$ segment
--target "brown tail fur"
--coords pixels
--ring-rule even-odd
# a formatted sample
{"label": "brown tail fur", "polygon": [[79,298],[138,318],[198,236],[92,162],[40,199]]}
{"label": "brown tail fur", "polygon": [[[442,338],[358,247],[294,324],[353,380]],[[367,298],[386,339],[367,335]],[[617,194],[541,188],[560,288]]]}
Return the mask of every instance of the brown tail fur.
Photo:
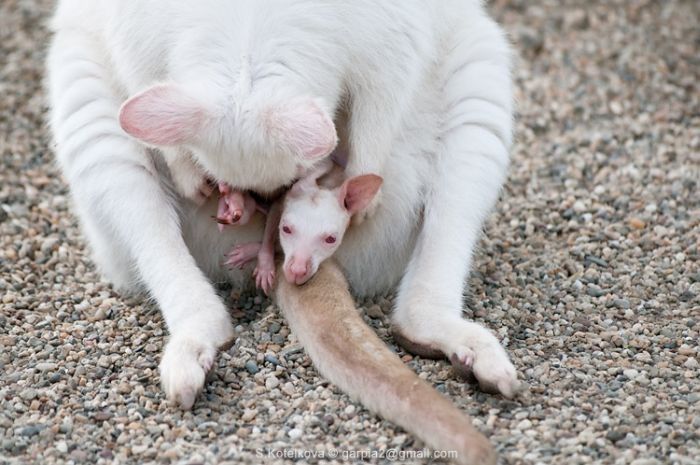
{"label": "brown tail fur", "polygon": [[390,350],[364,322],[357,311],[344,276],[336,264],[329,260],[322,265],[314,277],[303,286],[291,285],[281,278],[277,287],[277,300],[292,330],[297,336],[321,374],[372,411],[404,428],[437,450],[458,452],[456,462],[465,465],[487,465],[496,463],[496,455],[489,441],[472,425],[470,417],[463,413],[411,370]]}

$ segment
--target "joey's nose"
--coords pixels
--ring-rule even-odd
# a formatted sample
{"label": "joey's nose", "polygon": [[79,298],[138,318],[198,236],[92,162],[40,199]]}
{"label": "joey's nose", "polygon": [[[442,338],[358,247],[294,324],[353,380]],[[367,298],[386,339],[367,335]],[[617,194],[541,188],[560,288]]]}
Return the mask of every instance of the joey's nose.
{"label": "joey's nose", "polygon": [[310,260],[305,260],[293,259],[285,270],[285,276],[288,282],[293,283],[298,285],[302,284],[307,281],[309,277],[309,273],[311,266]]}

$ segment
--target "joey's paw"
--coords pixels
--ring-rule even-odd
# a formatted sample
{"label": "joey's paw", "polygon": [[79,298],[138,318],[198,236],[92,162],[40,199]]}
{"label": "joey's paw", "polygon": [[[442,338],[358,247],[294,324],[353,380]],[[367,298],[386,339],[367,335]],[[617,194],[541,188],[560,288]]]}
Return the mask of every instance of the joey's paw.
{"label": "joey's paw", "polygon": [[256,258],[260,245],[257,243],[251,243],[247,244],[241,244],[234,247],[226,256],[225,265],[241,269],[243,268]]}
{"label": "joey's paw", "polygon": [[276,277],[274,266],[270,267],[260,264],[255,268],[253,274],[258,288],[262,289],[265,295],[269,296],[274,286]]}
{"label": "joey's paw", "polygon": [[198,395],[202,391],[207,373],[212,368],[217,352],[217,348],[209,342],[200,341],[193,337],[176,335],[170,339],[164,351],[160,365],[161,384],[169,400],[185,410],[191,409]]}
{"label": "joey's paw", "polygon": [[225,183],[218,183],[219,197],[216,220],[219,224],[220,232],[226,225],[239,226],[247,224],[255,213],[257,208],[257,204],[253,197],[247,192],[235,189]]}

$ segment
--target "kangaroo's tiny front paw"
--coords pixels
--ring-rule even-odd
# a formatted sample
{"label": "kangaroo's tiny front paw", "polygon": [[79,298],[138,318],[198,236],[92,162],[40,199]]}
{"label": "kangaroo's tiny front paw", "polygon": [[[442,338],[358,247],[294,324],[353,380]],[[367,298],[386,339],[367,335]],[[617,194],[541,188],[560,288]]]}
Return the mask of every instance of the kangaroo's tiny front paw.
{"label": "kangaroo's tiny front paw", "polygon": [[256,258],[261,247],[260,243],[247,243],[245,244],[240,244],[236,246],[226,255],[227,259],[224,263],[225,265],[234,267],[239,269],[243,268]]}
{"label": "kangaroo's tiny front paw", "polygon": [[217,352],[217,348],[209,342],[199,341],[192,337],[176,335],[170,339],[164,351],[160,366],[161,383],[168,399],[185,410],[191,409],[198,395],[202,391],[207,373],[212,368]]}
{"label": "kangaroo's tiny front paw", "polygon": [[218,183],[219,197],[216,220],[219,224],[219,230],[222,231],[226,225],[238,226],[247,224],[256,211],[257,206],[256,202],[249,193],[233,188],[225,183]]}
{"label": "kangaroo's tiny front paw", "polygon": [[258,288],[262,289],[265,295],[269,296],[273,288],[275,283],[276,273],[275,274],[274,264],[271,266],[267,266],[259,263],[255,269],[253,273]]}

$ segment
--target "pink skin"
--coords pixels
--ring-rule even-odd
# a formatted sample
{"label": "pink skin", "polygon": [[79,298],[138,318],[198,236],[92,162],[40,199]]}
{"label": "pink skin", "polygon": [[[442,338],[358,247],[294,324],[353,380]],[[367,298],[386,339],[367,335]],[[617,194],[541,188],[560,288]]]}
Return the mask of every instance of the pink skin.
{"label": "pink skin", "polygon": [[262,244],[259,242],[254,242],[252,243],[240,244],[233,248],[227,255],[227,260],[225,261],[225,265],[237,268],[242,269],[251,262],[256,259],[261,248]]}
{"label": "pink skin", "polygon": [[[226,265],[241,269],[255,258],[258,263],[253,272],[257,287],[263,290],[268,296],[273,286],[275,279],[274,249],[275,245],[275,233],[279,219],[279,212],[280,208],[275,202],[270,209],[262,243],[252,243],[237,245],[232,251],[227,254]],[[253,214],[258,210],[264,211],[255,201],[249,193],[236,189],[225,183],[218,183],[220,195],[216,219],[221,232],[226,225],[237,226],[247,224]]]}
{"label": "pink skin", "polygon": [[225,265],[231,266],[240,269],[242,269],[254,260],[258,261],[253,273],[257,287],[264,291],[268,296],[275,282],[274,248],[271,252],[269,248],[265,249],[264,244],[259,242],[253,243],[239,244],[227,255],[228,259],[225,261]]}
{"label": "pink skin", "polygon": [[313,266],[311,257],[300,256],[298,255],[291,258],[290,259],[283,269],[286,280],[290,283],[301,285],[311,278]]}
{"label": "pink skin", "polygon": [[121,127],[129,134],[147,143],[158,146],[170,146],[183,144],[195,136],[205,118],[205,114],[199,102],[183,93],[176,86],[163,84],[155,86],[131,98],[125,102],[120,110],[119,117]]}
{"label": "pink skin", "polygon": [[261,246],[257,256],[257,265],[253,272],[257,287],[262,289],[265,294],[269,296],[275,282],[275,259],[274,261],[277,230],[281,216],[282,206],[282,202],[278,200],[271,206],[266,223]]}
{"label": "pink skin", "polygon": [[256,210],[256,202],[247,192],[235,189],[225,183],[219,183],[218,187],[220,195],[217,212],[215,219],[219,224],[219,230],[222,231],[226,225],[233,225],[235,226],[247,224],[250,219]]}
{"label": "pink skin", "polygon": [[224,264],[239,268],[243,268],[254,259],[257,259],[257,264],[253,272],[257,288],[262,289],[265,294],[269,295],[274,285],[276,277],[274,255],[275,257],[276,234],[281,214],[282,205],[280,201],[276,201],[271,205],[268,215],[263,236],[263,241],[260,243],[248,243],[238,245],[227,255],[228,259]]}

